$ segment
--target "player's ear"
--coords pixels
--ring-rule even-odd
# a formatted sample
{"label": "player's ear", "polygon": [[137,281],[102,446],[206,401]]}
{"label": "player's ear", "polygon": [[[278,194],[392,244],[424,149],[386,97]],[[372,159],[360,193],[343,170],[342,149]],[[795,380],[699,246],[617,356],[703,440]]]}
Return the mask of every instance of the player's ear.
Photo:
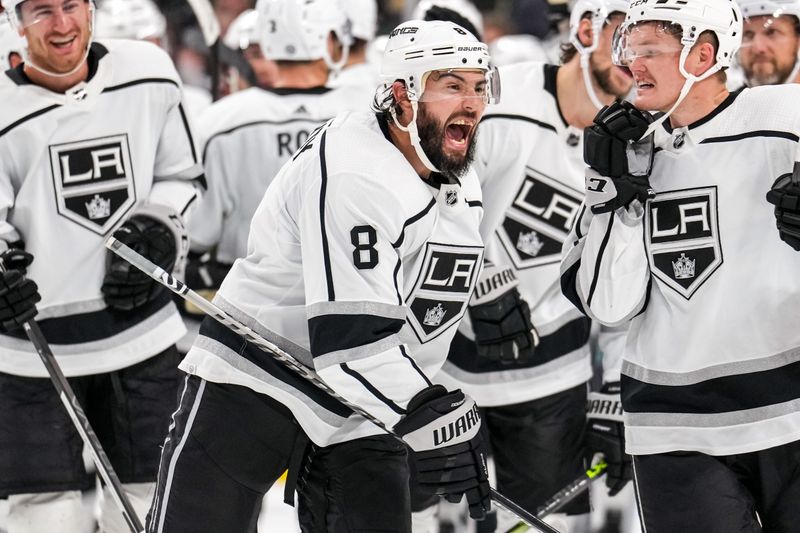
{"label": "player's ear", "polygon": [[411,108],[411,103],[409,99],[406,87],[404,81],[396,80],[392,86],[392,93],[396,107],[398,116],[411,116],[412,111]]}
{"label": "player's ear", "polygon": [[591,18],[582,18],[580,21],[577,36],[578,39],[584,47],[590,47],[592,44],[594,36],[592,26],[592,22]]}

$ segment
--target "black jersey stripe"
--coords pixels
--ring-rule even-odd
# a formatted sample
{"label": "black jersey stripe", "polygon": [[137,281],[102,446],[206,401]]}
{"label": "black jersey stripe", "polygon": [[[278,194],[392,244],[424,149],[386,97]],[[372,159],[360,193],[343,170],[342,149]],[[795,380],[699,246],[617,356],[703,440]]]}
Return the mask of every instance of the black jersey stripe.
{"label": "black jersey stripe", "polygon": [[706,144],[717,143],[732,142],[748,138],[767,137],[778,138],[782,138],[797,142],[800,140],[798,135],[789,132],[770,130],[754,130],[756,131],[746,132],[734,135],[707,138],[700,141],[699,144]]}
{"label": "black jersey stripe", "polygon": [[800,398],[800,390],[797,386],[800,381],[800,360],[783,366],[766,370],[726,376],[707,380],[689,385],[657,385],[645,382],[623,374],[621,378],[623,407],[626,412],[639,413],[719,414],[763,407],[784,403]]}
{"label": "black jersey stripe", "polygon": [[247,360],[276,379],[299,391],[321,407],[339,416],[346,418],[352,414],[351,409],[290,369],[263,350],[214,320],[204,320],[201,325],[199,334],[213,339],[222,344],[233,352]]}
{"label": "black jersey stripe", "polygon": [[[72,314],[64,316],[37,320],[41,330],[48,342],[54,344],[68,345],[99,341],[109,339],[134,327],[160,311],[172,301],[169,292],[165,291],[151,301],[136,309],[136,313],[125,313],[115,312],[107,308],[89,312]],[[27,340],[27,336],[21,328],[4,333],[4,335]]]}
{"label": "black jersey stripe", "polygon": [[393,248],[399,248],[402,244],[404,240],[407,227],[423,218],[433,207],[436,203],[436,199],[431,199],[428,205],[422,210],[418,213],[406,220],[403,225],[401,232],[397,240],[392,244]]}
{"label": "black jersey stripe", "polygon": [[552,131],[556,134],[557,130],[556,127],[550,124],[528,117],[520,115],[506,114],[494,114],[490,115],[487,115],[482,118],[481,121],[482,122],[492,119],[501,119],[518,120],[534,124],[544,129]]}
{"label": "black jersey stripe", "polygon": [[608,244],[615,217],[615,213],[611,212],[609,218],[609,223],[599,249],[595,265],[593,276],[586,303],[590,306],[597,286],[600,268],[606,248]]}
{"label": "black jersey stripe", "polygon": [[192,134],[189,124],[188,119],[186,114],[182,103],[178,103],[178,107],[189,143],[191,150],[193,161],[195,164],[199,162],[197,155],[196,148]]}
{"label": "black jersey stripe", "polygon": [[308,321],[309,338],[312,357],[316,358],[332,352],[351,349],[372,344],[399,332],[406,322],[401,319],[361,314],[329,314],[312,317]]}
{"label": "black jersey stripe", "polygon": [[432,386],[433,384],[428,378],[421,370],[414,359],[408,355],[404,345],[399,346],[400,351],[405,358],[408,359],[413,368],[416,370],[427,384],[428,386]]}
{"label": "black jersey stripe", "polygon": [[166,78],[143,78],[130,81],[113,86],[110,86],[103,89],[102,93],[110,92],[144,84],[155,84],[164,83],[173,85],[178,88],[181,88],[178,82],[172,79]]}
{"label": "black jersey stripe", "polygon": [[31,120],[39,116],[57,108],[61,107],[58,103],[38,110],[27,115],[19,119],[6,127],[0,131],[0,137],[1,137],[18,126],[29,120]]}
{"label": "black jersey stripe", "polygon": [[469,200],[466,202],[469,207],[483,207],[483,205],[482,201],[476,200]]}
{"label": "black jersey stripe", "polygon": [[398,301],[398,305],[403,305],[403,299],[401,293],[399,289],[399,282],[398,277],[402,264],[402,258],[398,255],[397,262],[393,274],[393,281]]}
{"label": "black jersey stripe", "polygon": [[406,411],[384,395],[362,375],[355,370],[349,367],[346,363],[342,363],[340,366],[344,372],[357,380],[373,395],[395,412],[400,415],[405,415]]}
{"label": "black jersey stripe", "polygon": [[320,169],[321,173],[320,188],[320,227],[322,239],[322,246],[323,260],[326,278],[328,297],[328,301],[335,301],[335,294],[327,235],[326,233],[325,214],[325,206],[327,186],[327,168],[325,154],[326,136],[328,131],[325,131],[321,137],[319,152],[320,158]]}
{"label": "black jersey stripe", "polygon": [[532,358],[520,363],[506,363],[478,356],[475,342],[458,332],[452,341],[448,355],[448,361],[465,372],[476,374],[532,368],[546,364],[579,349],[588,343],[591,323],[587,317],[582,316],[568,322],[551,334],[542,336],[539,344],[534,350]]}
{"label": "black jersey stripe", "polygon": [[583,304],[577,291],[577,278],[581,263],[581,258],[578,257],[577,261],[566,269],[560,277],[560,283],[562,294],[580,311],[585,314],[588,314]]}

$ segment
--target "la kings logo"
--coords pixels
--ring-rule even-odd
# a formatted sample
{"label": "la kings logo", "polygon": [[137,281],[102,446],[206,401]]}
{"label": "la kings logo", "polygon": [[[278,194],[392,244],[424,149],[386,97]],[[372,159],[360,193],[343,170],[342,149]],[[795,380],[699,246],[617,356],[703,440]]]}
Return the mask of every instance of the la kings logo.
{"label": "la kings logo", "polygon": [[425,343],[435,338],[461,319],[474,288],[479,274],[483,251],[481,246],[455,246],[428,242],[418,275],[410,295],[406,299],[409,310],[408,321],[421,343]]}
{"label": "la kings logo", "polygon": [[716,186],[658,193],[655,199],[650,202],[645,219],[648,252],[654,275],[660,280],[688,300],[711,275],[719,268],[723,261],[719,235]]}
{"label": "la kings logo", "polygon": [[562,245],[577,216],[582,200],[582,193],[530,167],[527,167],[525,178],[516,194],[501,226],[497,230],[499,239],[515,267],[519,270],[559,262]]}
{"label": "la kings logo", "polygon": [[127,135],[122,134],[107,137],[49,146],[51,166],[56,194],[58,213],[98,234],[104,235],[122,218],[135,202],[135,192],[130,153]]}

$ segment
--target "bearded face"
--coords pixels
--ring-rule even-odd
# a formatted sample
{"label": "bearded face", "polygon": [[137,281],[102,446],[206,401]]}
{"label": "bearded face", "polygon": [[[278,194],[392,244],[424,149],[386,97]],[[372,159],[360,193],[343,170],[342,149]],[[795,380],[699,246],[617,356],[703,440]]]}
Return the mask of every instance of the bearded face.
{"label": "bearded face", "polygon": [[475,144],[477,136],[477,129],[478,117],[476,113],[463,110],[457,111],[447,117],[437,119],[431,107],[435,105],[422,102],[419,107],[417,126],[420,138],[420,145],[434,166],[442,173],[450,177],[459,178],[465,174],[474,160]]}

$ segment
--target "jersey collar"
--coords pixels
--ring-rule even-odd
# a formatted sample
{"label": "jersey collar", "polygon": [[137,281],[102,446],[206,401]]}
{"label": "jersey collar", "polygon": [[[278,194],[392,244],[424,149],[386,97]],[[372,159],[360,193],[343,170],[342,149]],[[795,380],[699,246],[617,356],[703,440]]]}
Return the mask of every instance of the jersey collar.
{"label": "jersey collar", "polygon": [[[89,68],[86,82],[90,81],[97,72],[100,59],[109,53],[107,48],[98,42],[93,42],[90,46],[89,52],[86,60]],[[16,84],[20,86],[34,84],[24,71],[24,63],[20,63],[17,67],[6,71],[6,75]]]}

